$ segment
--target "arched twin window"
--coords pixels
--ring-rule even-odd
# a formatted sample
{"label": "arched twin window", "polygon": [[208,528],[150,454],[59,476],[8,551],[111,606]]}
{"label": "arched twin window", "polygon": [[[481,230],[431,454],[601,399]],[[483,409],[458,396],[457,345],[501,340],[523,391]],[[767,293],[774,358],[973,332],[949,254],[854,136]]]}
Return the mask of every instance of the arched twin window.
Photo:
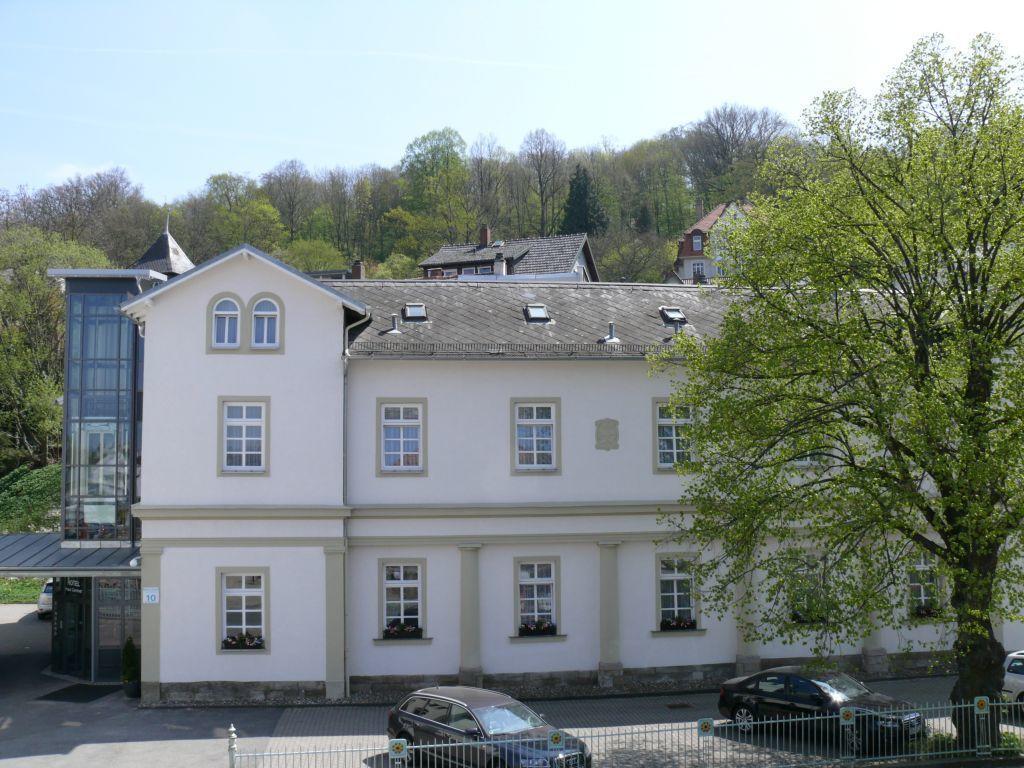
{"label": "arched twin window", "polygon": [[220,299],[215,305],[213,313],[212,334],[213,332],[212,344],[213,348],[239,348],[239,334],[240,312],[239,306],[235,300],[228,298]]}
{"label": "arched twin window", "polygon": [[277,348],[279,343],[280,308],[276,302],[268,298],[262,298],[256,302],[252,312],[252,347],[257,348]]}

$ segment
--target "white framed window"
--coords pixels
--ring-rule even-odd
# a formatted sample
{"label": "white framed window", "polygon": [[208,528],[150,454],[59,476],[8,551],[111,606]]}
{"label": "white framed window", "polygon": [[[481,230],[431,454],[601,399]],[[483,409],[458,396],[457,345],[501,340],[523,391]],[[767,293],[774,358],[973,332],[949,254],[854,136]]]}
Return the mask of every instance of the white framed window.
{"label": "white framed window", "polygon": [[452,278],[457,277],[458,273],[458,268],[446,268],[442,270],[442,276],[445,278]]}
{"label": "white framed window", "polygon": [[424,468],[423,433],[424,404],[415,402],[383,402],[379,404],[380,414],[380,471],[384,473],[401,472],[422,472]]}
{"label": "white framed window", "polygon": [[686,435],[687,428],[692,422],[692,411],[687,405],[675,409],[667,401],[655,401],[655,411],[656,468],[660,470],[673,470],[677,464],[692,461],[690,442]]}
{"label": "white framed window", "polygon": [[939,581],[934,556],[922,549],[913,559],[907,569],[908,583],[908,595],[911,612],[917,615],[928,614],[936,611],[939,604]]}
{"label": "white framed window", "polygon": [[694,595],[694,585],[690,560],[680,555],[663,554],[658,556],[658,589],[659,628],[663,631],[696,629],[697,619]]}
{"label": "white framed window", "polygon": [[383,586],[382,604],[383,616],[382,636],[386,639],[415,638],[422,637],[423,623],[423,562],[384,561],[382,564]]}
{"label": "white framed window", "polygon": [[262,402],[226,401],[222,403],[223,446],[222,471],[230,473],[239,472],[263,472],[265,468],[266,426],[266,404]]}
{"label": "white framed window", "polygon": [[545,323],[549,322],[551,318],[548,309],[545,304],[536,303],[526,304],[524,309],[525,315],[528,322]]}
{"label": "white framed window", "polygon": [[275,300],[264,298],[256,302],[252,314],[252,347],[257,348],[275,348],[279,346],[280,315],[280,308]]}
{"label": "white framed window", "polygon": [[221,649],[226,650],[262,650],[266,648],[266,577],[264,572],[240,572],[219,572],[221,595]]}
{"label": "white framed window", "polygon": [[216,302],[213,310],[212,337],[211,343],[214,348],[237,348],[239,344],[239,331],[240,311],[239,306],[233,299],[223,298]]}
{"label": "white framed window", "polygon": [[463,267],[460,274],[473,275],[477,274],[477,267]]}
{"label": "white framed window", "polygon": [[696,252],[702,252],[703,240],[701,234],[696,233],[692,235],[693,250]]}
{"label": "white framed window", "polygon": [[705,278],[705,263],[702,261],[694,261],[692,264],[692,275],[695,280],[701,280]]}
{"label": "white framed window", "polygon": [[484,274],[488,275],[493,274],[493,265],[488,265],[486,266],[481,266],[477,268],[477,274]]}
{"label": "white framed window", "polygon": [[519,634],[556,634],[556,564],[554,560],[528,560],[522,559],[517,561]]}
{"label": "white framed window", "polygon": [[520,471],[551,471],[557,469],[557,402],[515,402],[513,406],[515,443],[514,468]]}

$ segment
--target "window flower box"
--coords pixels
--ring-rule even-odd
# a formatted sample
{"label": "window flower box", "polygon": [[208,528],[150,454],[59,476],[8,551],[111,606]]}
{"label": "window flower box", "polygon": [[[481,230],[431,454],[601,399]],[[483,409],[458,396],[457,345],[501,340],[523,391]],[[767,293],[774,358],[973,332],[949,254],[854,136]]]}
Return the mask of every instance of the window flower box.
{"label": "window flower box", "polygon": [[518,631],[518,636],[522,637],[543,636],[552,636],[557,635],[557,627],[554,623],[547,621],[542,621],[538,622],[527,622],[520,625]]}
{"label": "window flower box", "polygon": [[382,639],[387,640],[416,639],[422,639],[423,635],[423,628],[410,623],[392,622],[385,627],[382,633]]}
{"label": "window flower box", "polygon": [[922,620],[935,619],[939,617],[941,612],[936,604],[930,603],[917,603],[912,606],[911,614],[913,618]]}
{"label": "window flower box", "polygon": [[697,629],[697,623],[695,619],[683,616],[678,616],[671,618],[665,618],[660,621],[660,631],[692,631]]}
{"label": "window flower box", "polygon": [[229,635],[222,640],[222,650],[263,650],[265,646],[263,635],[246,634]]}

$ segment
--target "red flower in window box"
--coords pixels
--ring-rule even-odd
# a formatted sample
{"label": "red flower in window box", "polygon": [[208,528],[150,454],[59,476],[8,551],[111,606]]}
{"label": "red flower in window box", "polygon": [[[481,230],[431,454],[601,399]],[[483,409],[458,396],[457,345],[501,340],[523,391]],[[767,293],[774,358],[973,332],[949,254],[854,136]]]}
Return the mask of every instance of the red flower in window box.
{"label": "red flower in window box", "polygon": [[423,637],[423,629],[416,624],[394,620],[386,625],[382,633],[382,639],[388,640],[393,639],[419,639]]}
{"label": "red flower in window box", "polygon": [[697,623],[695,619],[687,616],[678,615],[671,618],[663,618],[660,623],[660,627],[661,631],[691,631],[697,629]]}
{"label": "red flower in window box", "polygon": [[551,622],[546,620],[542,620],[538,622],[525,622],[520,625],[518,632],[519,637],[540,636],[553,636],[557,634],[557,626]]}

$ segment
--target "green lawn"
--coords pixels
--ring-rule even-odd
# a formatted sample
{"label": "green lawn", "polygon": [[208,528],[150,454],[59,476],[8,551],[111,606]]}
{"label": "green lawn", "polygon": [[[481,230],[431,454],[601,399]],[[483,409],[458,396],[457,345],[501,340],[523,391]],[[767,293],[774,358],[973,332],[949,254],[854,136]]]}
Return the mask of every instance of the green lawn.
{"label": "green lawn", "polygon": [[35,578],[0,578],[0,604],[7,603],[36,603],[40,593],[44,580]]}

